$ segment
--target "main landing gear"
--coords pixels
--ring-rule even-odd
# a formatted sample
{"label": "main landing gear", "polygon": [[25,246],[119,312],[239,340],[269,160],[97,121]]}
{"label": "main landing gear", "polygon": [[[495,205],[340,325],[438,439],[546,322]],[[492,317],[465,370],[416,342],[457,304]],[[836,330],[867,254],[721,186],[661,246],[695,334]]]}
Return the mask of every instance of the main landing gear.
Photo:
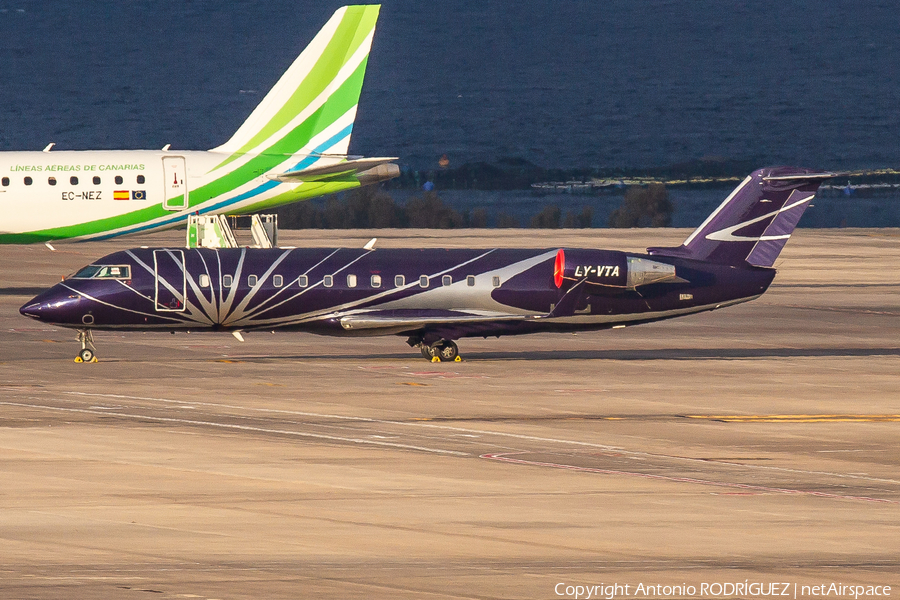
{"label": "main landing gear", "polygon": [[423,356],[432,362],[452,361],[461,362],[461,358],[456,343],[450,340],[440,340],[431,345],[421,342],[418,345]]}
{"label": "main landing gear", "polygon": [[97,363],[98,361],[93,341],[92,330],[88,329],[78,330],[78,341],[82,344],[82,348],[74,360],[77,363]]}

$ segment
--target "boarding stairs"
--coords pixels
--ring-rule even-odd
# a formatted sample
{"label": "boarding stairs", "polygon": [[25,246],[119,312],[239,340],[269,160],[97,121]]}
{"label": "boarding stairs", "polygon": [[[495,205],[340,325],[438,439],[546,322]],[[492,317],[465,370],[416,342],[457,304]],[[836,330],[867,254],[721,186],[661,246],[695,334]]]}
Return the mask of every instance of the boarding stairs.
{"label": "boarding stairs", "polygon": [[[272,214],[266,215],[253,214],[249,215],[189,215],[186,237],[186,248],[235,248],[244,246],[255,248],[270,248],[277,247],[277,215]],[[253,243],[247,244],[239,243],[234,233],[235,229],[240,230],[249,229]],[[239,226],[249,218],[249,228]]]}

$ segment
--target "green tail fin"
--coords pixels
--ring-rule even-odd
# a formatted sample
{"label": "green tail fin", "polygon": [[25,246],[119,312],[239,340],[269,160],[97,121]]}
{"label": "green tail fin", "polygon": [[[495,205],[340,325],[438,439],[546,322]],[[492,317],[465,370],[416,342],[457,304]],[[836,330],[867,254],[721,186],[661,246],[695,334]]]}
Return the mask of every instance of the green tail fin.
{"label": "green tail fin", "polygon": [[218,167],[224,166],[244,154],[346,154],[380,5],[362,5],[341,7],[330,19],[228,142],[211,150],[229,155]]}

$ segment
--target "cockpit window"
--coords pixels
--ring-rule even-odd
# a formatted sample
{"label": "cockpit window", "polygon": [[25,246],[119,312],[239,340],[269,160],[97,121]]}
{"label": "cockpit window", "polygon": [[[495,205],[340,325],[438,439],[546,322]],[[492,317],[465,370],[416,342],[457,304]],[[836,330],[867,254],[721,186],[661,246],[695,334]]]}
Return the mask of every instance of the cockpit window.
{"label": "cockpit window", "polygon": [[81,269],[74,274],[70,276],[70,278],[83,279],[87,279],[91,278],[98,273],[101,267],[92,265],[90,265]]}
{"label": "cockpit window", "polygon": [[81,269],[70,277],[74,279],[131,279],[130,270],[130,265],[90,265]]}
{"label": "cockpit window", "polygon": [[105,266],[101,267],[100,272],[94,277],[101,278],[130,279],[130,266],[126,265],[122,265],[120,266]]}

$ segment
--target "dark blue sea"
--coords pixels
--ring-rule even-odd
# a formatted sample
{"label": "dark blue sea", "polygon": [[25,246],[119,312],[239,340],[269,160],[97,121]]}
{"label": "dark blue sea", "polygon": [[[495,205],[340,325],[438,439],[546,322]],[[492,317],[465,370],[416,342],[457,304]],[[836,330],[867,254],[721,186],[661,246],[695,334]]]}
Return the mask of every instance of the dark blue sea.
{"label": "dark blue sea", "polygon": [[[456,165],[518,156],[543,167],[642,169],[712,158],[747,161],[760,165],[789,164],[836,170],[900,167],[900,11],[895,1],[574,0],[501,2],[387,0],[381,11],[350,151],[370,155],[396,155],[408,169],[432,170],[443,153]],[[243,1],[177,0],[0,0],[0,150],[39,150],[52,140],[58,149],[145,148],[205,149],[226,141],[342,1]]]}

